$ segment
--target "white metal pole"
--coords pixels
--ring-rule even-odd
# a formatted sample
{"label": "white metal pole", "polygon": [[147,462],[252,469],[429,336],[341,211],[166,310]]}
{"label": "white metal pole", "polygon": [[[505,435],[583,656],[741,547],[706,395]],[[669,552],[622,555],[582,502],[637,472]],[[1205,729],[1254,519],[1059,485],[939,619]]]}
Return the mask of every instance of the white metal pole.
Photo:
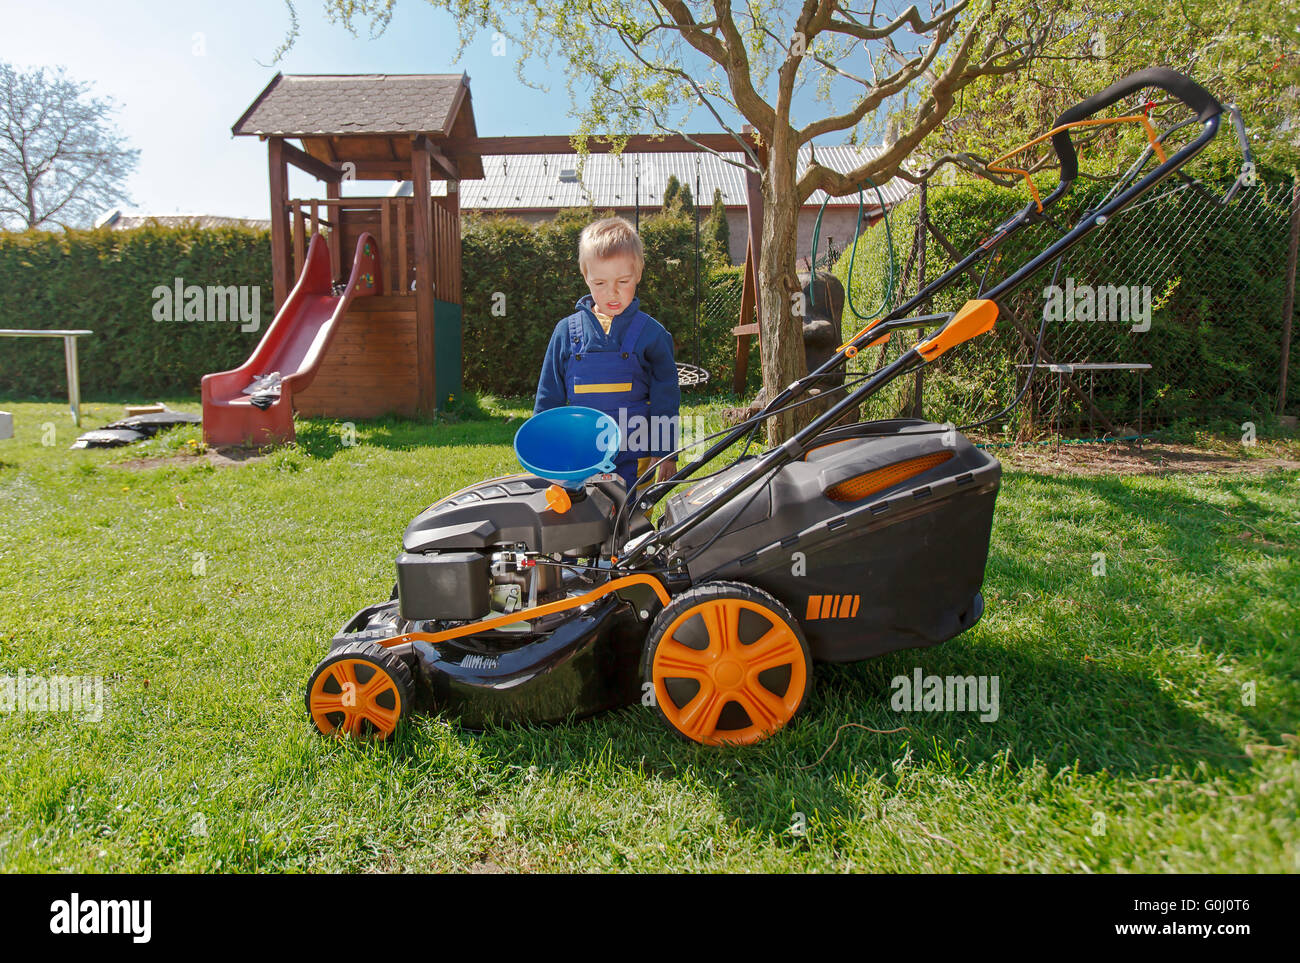
{"label": "white metal pole", "polygon": [[64,341],[69,403],[74,426],[80,427],[80,416],[79,407],[80,403],[77,346],[77,337],[73,335],[64,335]]}

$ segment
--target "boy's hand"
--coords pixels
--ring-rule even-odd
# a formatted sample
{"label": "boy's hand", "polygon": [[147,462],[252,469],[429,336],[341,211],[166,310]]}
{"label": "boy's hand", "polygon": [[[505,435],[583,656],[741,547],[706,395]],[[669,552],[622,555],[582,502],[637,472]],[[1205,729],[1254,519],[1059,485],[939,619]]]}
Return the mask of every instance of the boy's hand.
{"label": "boy's hand", "polygon": [[656,481],[659,482],[665,481],[671,477],[677,470],[677,463],[675,459],[661,462],[657,470]]}

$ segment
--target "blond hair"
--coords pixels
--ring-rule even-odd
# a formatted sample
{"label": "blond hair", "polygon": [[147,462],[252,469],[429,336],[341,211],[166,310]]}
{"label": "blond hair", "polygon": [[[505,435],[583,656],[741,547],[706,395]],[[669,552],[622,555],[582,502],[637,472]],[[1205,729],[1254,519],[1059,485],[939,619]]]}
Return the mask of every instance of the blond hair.
{"label": "blond hair", "polygon": [[581,233],[578,246],[579,266],[585,278],[591,261],[623,256],[632,256],[639,272],[644,270],[644,251],[642,242],[633,225],[621,217],[610,217],[589,224]]}

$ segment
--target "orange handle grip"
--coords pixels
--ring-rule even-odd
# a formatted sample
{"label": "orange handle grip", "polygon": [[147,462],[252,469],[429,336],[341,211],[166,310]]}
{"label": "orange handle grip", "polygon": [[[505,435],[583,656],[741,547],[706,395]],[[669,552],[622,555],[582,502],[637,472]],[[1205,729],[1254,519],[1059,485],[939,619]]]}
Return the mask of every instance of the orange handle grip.
{"label": "orange handle grip", "polygon": [[987,299],[968,300],[956,313],[944,328],[932,337],[918,344],[915,349],[928,362],[933,361],[948,350],[990,330],[995,324],[999,311],[997,303]]}
{"label": "orange handle grip", "polygon": [[[857,349],[846,350],[855,340],[879,324],[885,319],[881,316],[870,321],[851,338],[836,348],[836,352],[844,352],[848,358],[855,357],[858,352]],[[879,338],[874,340],[864,347],[870,347],[888,340],[888,333],[883,338]]]}

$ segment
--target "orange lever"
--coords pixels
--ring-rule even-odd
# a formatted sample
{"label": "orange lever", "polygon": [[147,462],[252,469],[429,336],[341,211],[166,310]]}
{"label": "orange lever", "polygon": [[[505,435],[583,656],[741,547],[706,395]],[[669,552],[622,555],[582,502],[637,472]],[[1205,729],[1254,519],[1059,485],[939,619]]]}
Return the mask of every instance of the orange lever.
{"label": "orange lever", "polygon": [[[845,357],[851,359],[856,357],[859,352],[858,348],[847,343],[841,346]],[[891,335],[887,332],[882,336],[871,341],[864,348],[868,348],[888,342]]]}
{"label": "orange lever", "polygon": [[[857,353],[856,349],[851,352],[845,350],[852,342],[880,323],[885,319],[881,316],[870,321],[851,338],[836,348],[836,352],[845,351],[846,356],[850,358],[854,357]],[[888,334],[883,338],[874,340],[864,347],[871,347],[888,339]]]}
{"label": "orange lever", "polygon": [[987,164],[986,170],[990,172],[1021,174],[1027,184],[1039,212],[1044,209],[1039,194],[1038,189],[1028,170],[1020,168],[1000,166],[1002,162],[1033,146],[1048,140],[1058,133],[1080,127],[1138,122],[1143,125],[1150,144],[1162,164],[1166,162],[1165,152],[1157,134],[1149,119],[1149,107],[1155,102],[1148,102],[1143,114],[1111,118],[1089,118],[1062,125],[994,159]]}
{"label": "orange lever", "polygon": [[966,302],[945,327],[932,337],[916,345],[916,350],[927,362],[932,361],[951,348],[988,331],[995,325],[999,311],[997,303],[987,299],[974,299]]}

